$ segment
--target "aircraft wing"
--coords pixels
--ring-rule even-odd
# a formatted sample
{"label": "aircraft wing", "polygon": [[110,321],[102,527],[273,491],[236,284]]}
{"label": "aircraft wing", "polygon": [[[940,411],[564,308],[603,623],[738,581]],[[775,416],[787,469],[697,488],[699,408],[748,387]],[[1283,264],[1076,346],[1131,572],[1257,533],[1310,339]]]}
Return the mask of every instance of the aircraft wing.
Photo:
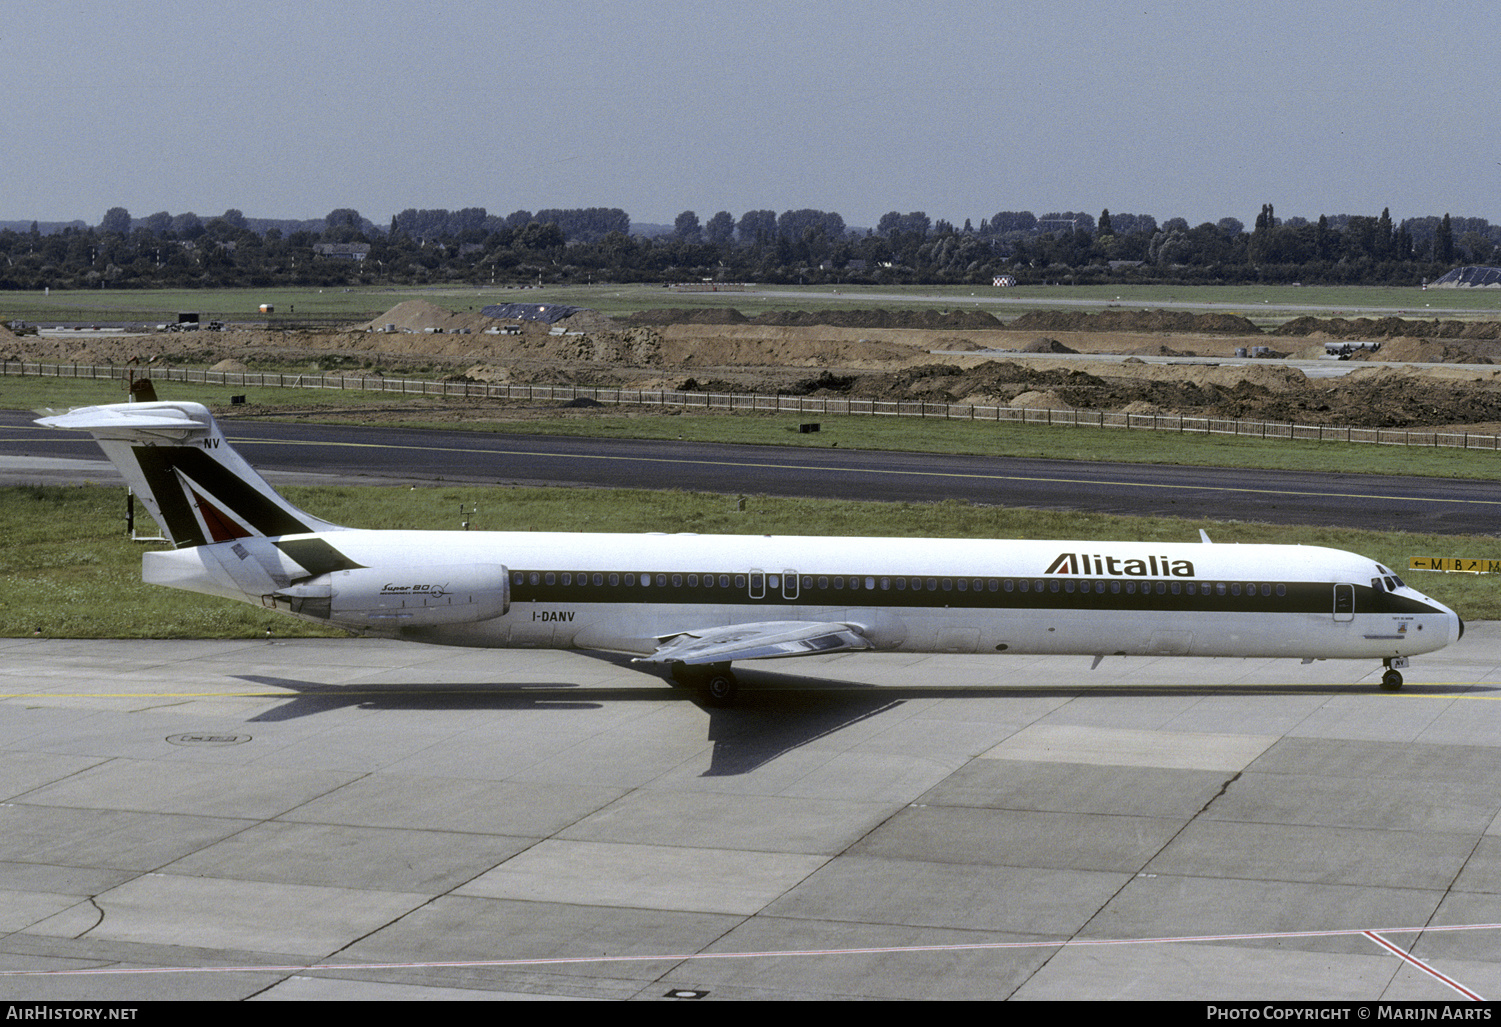
{"label": "aircraft wing", "polygon": [[754,659],[780,658],[872,649],[872,643],[854,627],[844,623],[793,621],[743,624],[686,632],[660,638],[658,648],[650,655],[639,658],[633,662],[700,665]]}

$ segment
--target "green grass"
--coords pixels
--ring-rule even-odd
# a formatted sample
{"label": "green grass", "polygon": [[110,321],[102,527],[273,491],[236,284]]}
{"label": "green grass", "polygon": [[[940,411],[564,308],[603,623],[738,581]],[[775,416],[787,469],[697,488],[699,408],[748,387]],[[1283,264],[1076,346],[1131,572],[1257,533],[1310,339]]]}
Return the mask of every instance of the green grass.
{"label": "green grass", "polygon": [[352,320],[367,312],[371,317],[401,301],[385,290],[294,288],[260,289],[54,290],[48,295],[37,292],[0,292],[0,322],[20,318],[31,321],[64,320],[110,320],[137,319],[152,321],[175,321],[177,311],[195,311],[214,316],[228,315],[232,319],[259,319],[259,305],[273,302],[279,315],[294,313],[301,316],[349,316]]}
{"label": "green grass", "polygon": [[[850,535],[1105,540],[1196,541],[1198,528],[1207,528],[1216,544],[1270,542],[1328,546],[1358,552],[1404,572],[1410,556],[1447,555],[1501,559],[1501,539],[1481,536],[1449,536],[1066,513],[976,506],[952,501],[934,504],[872,503],[753,498],[743,512],[726,496],[675,492],[577,490],[573,489],[306,487],[284,490],[293,503],[334,522],[369,528],[458,529],[462,503],[476,530],[647,531],[752,534]],[[124,490],[100,486],[0,488],[0,637],[233,638],[339,635],[250,605],[142,584],[139,579],[140,553],[151,546],[132,542],[123,535]],[[1414,585],[1472,619],[1501,619],[1501,583],[1491,576],[1407,573]]]}
{"label": "green grass", "polygon": [[0,634],[9,637],[140,638],[243,638],[263,636],[270,630],[281,636],[342,635],[274,616],[256,607],[144,585],[140,580],[140,553],[151,546],[132,542],[124,535],[124,489],[88,486],[75,488],[15,487],[0,489]]}
{"label": "green grass", "polygon": [[945,308],[981,306],[1008,320],[1027,310],[1070,306],[1080,301],[1134,308],[1193,303],[1218,303],[1260,321],[1277,321],[1307,313],[1302,307],[1323,308],[1315,313],[1354,312],[1367,309],[1429,317],[1435,311],[1458,311],[1470,316],[1501,316],[1501,295],[1494,290],[1421,290],[1414,288],[1368,287],[1091,285],[1087,286],[1025,286],[1002,290],[984,286],[768,286],[758,294],[677,292],[654,285],[588,285],[529,289],[477,288],[470,286],[434,287],[297,288],[173,290],[0,292],[0,320],[74,320],[147,315],[141,319],[158,320],[184,309],[232,318],[255,318],[260,303],[275,303],[278,314],[341,316],[366,321],[407,299],[420,298],[458,312],[497,302],[563,303],[593,308],[611,316],[662,307],[733,307],[750,316],[769,310],[934,307]]}
{"label": "green grass", "polygon": [[[698,416],[600,414],[585,418],[561,417],[516,421],[470,420],[463,425],[465,430],[589,437],[639,438],[696,442],[956,454],[1066,460],[1309,471],[1490,479],[1501,476],[1501,456],[1493,451],[1441,447],[1265,440],[1253,437],[1087,427],[1055,427],[963,420],[856,416],[721,414]],[[400,418],[411,427],[453,430],[452,422],[424,421],[418,408]],[[799,434],[798,423],[812,419],[821,425],[818,433]],[[339,417],[316,417],[321,421],[339,421]]]}

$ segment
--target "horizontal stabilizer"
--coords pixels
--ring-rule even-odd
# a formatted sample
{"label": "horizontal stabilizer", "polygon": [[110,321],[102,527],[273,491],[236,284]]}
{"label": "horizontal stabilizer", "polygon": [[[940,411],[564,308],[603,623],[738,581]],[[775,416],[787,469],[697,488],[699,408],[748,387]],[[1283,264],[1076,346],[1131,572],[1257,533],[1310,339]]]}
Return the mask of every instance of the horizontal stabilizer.
{"label": "horizontal stabilizer", "polygon": [[758,623],[728,626],[664,637],[658,649],[651,655],[639,658],[634,662],[698,665],[753,659],[782,658],[871,649],[873,644],[856,629],[843,623],[791,621]]}
{"label": "horizontal stabilizer", "polygon": [[40,418],[37,423],[49,427],[90,432],[168,538],[177,547],[195,546],[251,537],[272,537],[340,530],[339,526],[308,515],[282,498],[226,441],[207,407],[191,402],[148,402],[85,407]]}
{"label": "horizontal stabilizer", "polygon": [[179,442],[195,434],[208,435],[214,430],[211,423],[206,424],[189,416],[188,412],[176,407],[158,404],[116,404],[115,405],[84,407],[40,418],[36,423],[47,427],[88,431],[100,438],[128,440],[169,438]]}

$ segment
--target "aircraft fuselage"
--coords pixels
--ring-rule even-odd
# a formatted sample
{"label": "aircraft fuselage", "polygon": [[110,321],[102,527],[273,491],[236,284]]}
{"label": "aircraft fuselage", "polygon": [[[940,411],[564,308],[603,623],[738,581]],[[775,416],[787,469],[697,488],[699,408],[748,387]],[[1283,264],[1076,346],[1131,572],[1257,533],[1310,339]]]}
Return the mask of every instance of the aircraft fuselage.
{"label": "aircraft fuselage", "polygon": [[465,646],[586,648],[649,654],[666,638],[704,626],[808,621],[850,624],[879,651],[1020,654],[1159,655],[1389,659],[1433,651],[1454,641],[1462,629],[1454,612],[1409,587],[1372,560],[1339,550],[1301,546],[1063,541],[342,530],[318,534],[246,539],[145,555],[145,580],[253,602],[366,634]]}

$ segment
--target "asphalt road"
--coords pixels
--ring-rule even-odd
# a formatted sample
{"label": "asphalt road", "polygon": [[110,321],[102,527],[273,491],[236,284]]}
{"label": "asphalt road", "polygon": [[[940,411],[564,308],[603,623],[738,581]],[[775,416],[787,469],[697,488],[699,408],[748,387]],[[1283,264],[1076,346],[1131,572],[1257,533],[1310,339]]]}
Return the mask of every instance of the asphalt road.
{"label": "asphalt road", "polygon": [[[622,439],[593,439],[239,421],[228,421],[224,431],[252,465],[270,474],[332,476],[355,483],[463,481],[509,484],[652,488],[841,499],[926,502],[950,499],[1016,507],[1140,515],[1448,533],[1492,532],[1501,516],[1501,489],[1486,481],[898,453],[827,448],[791,448]],[[67,480],[78,473],[77,460],[99,461],[100,452],[88,436],[37,428],[30,412],[0,411],[0,482]]]}

